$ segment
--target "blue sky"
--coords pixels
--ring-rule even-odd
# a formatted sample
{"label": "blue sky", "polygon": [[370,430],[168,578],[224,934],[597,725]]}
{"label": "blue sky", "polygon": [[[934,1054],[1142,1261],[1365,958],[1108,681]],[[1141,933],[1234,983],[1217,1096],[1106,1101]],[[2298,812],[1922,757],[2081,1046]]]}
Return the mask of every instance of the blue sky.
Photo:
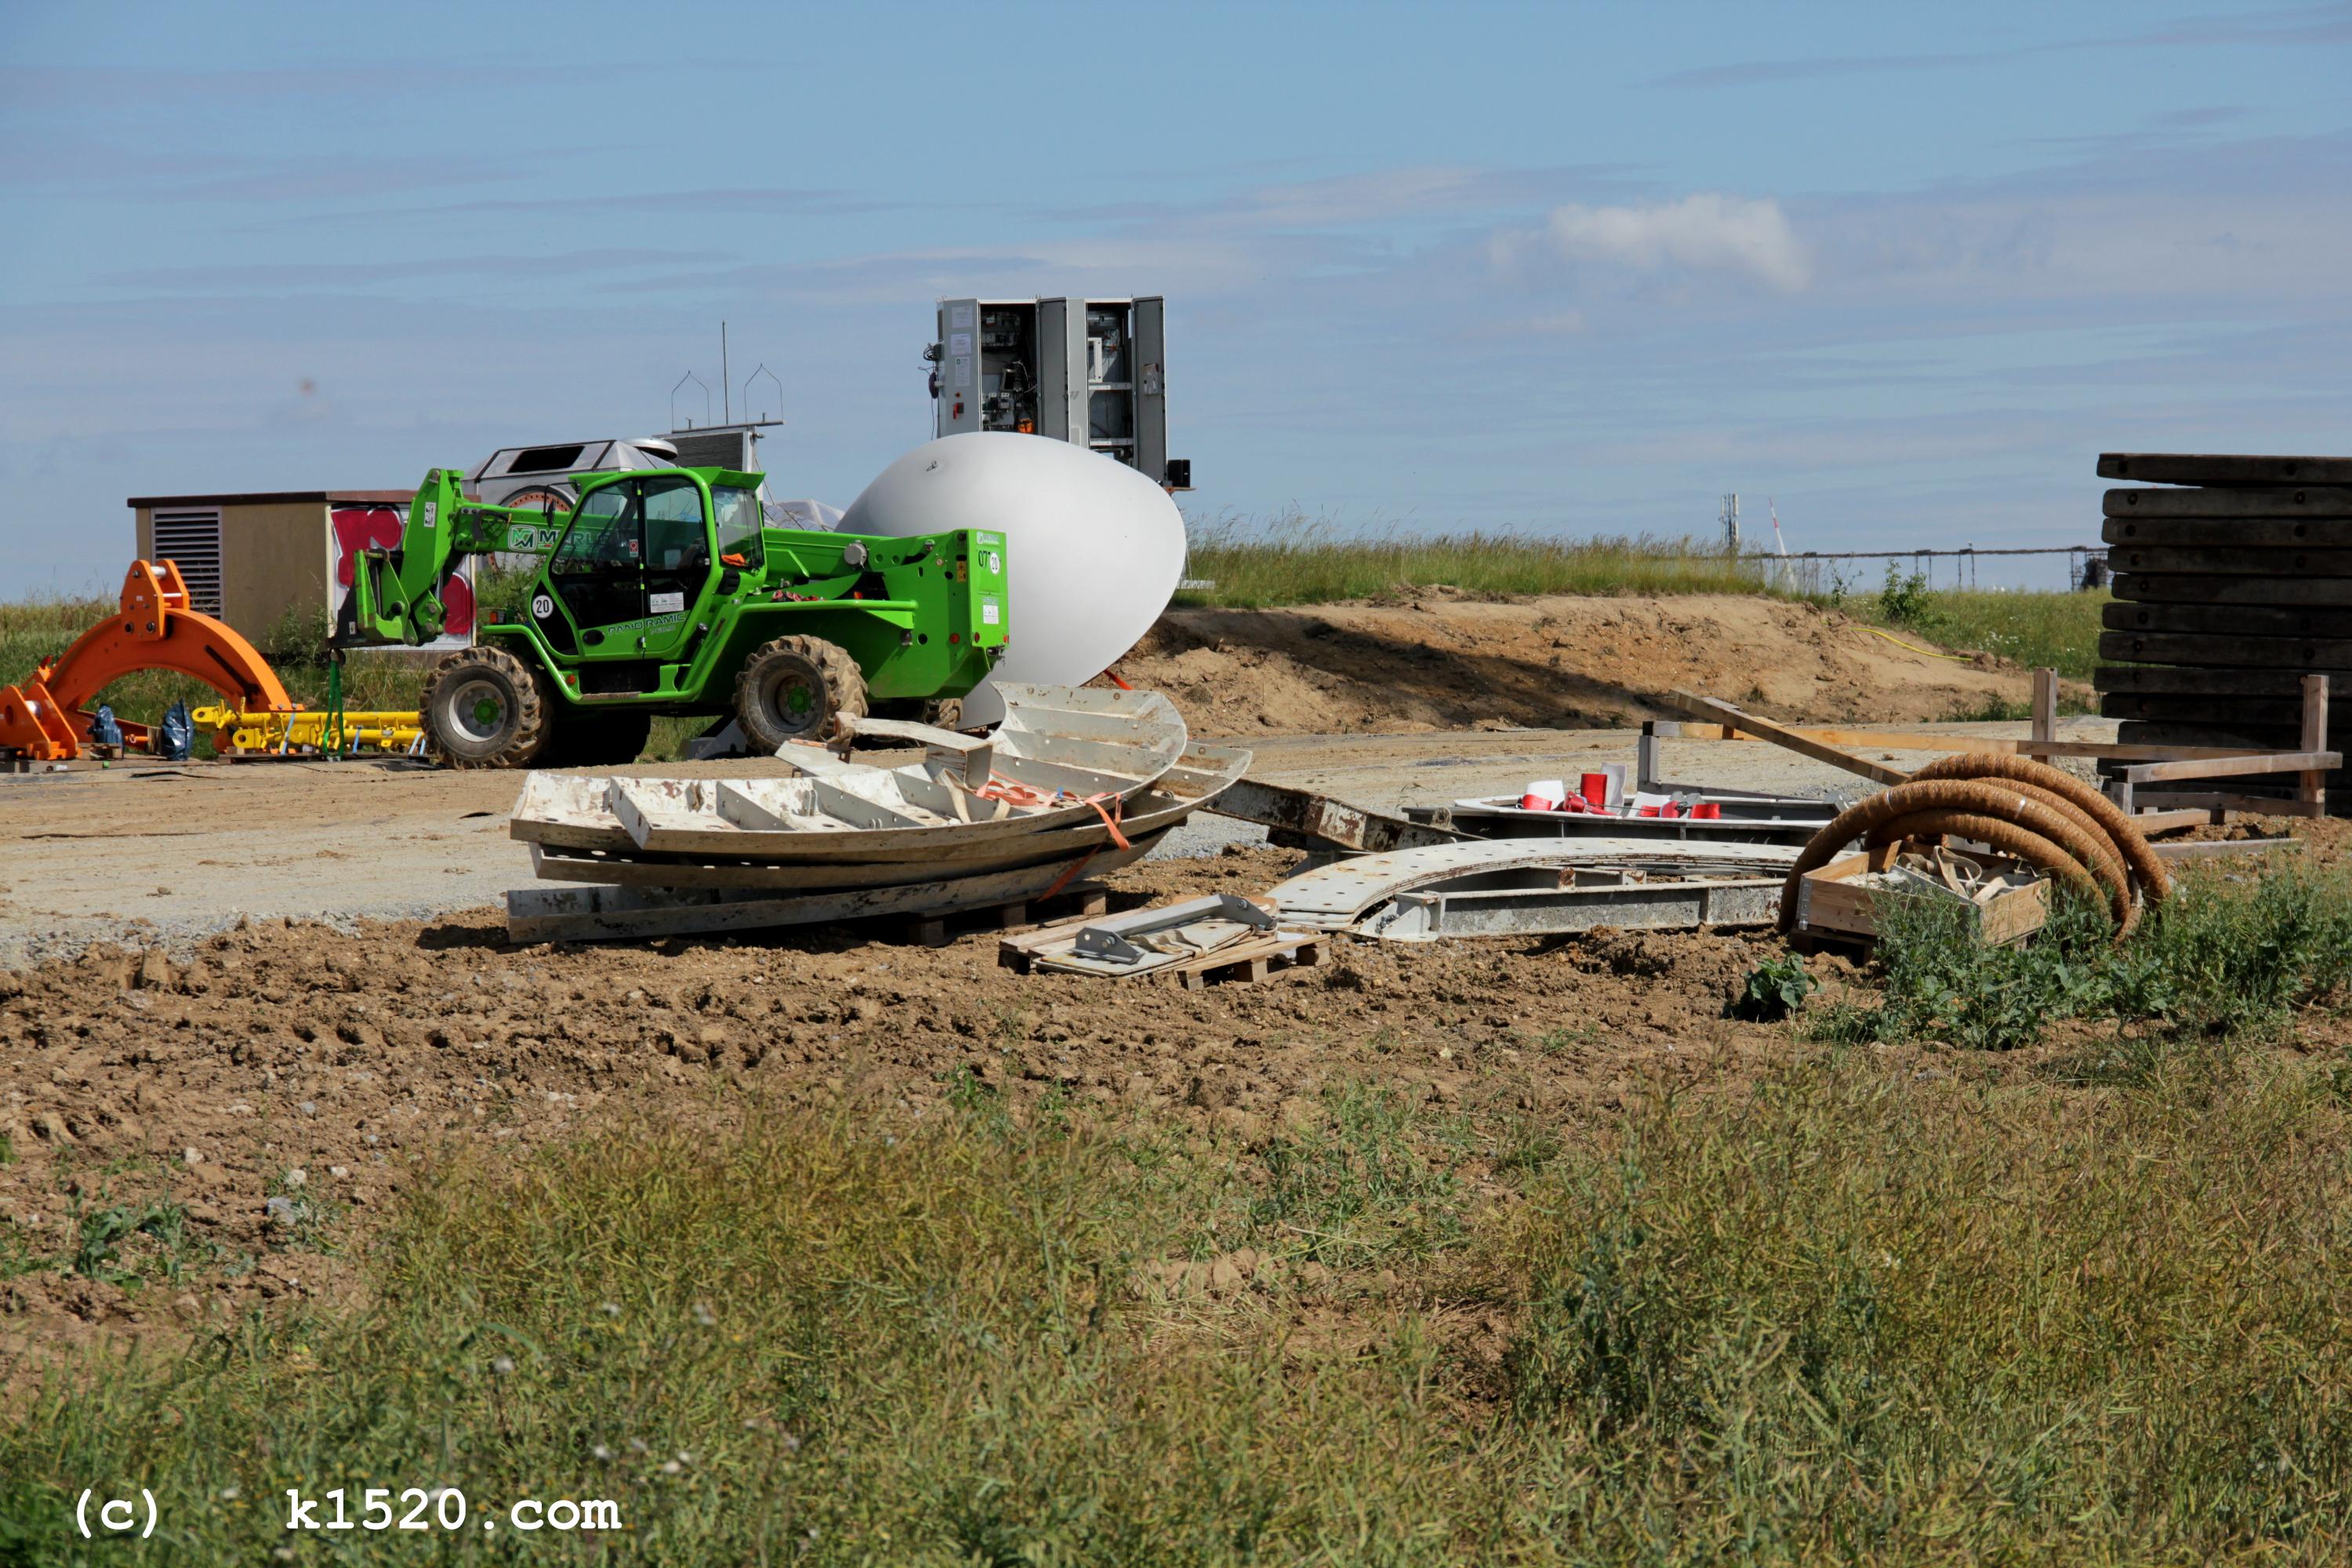
{"label": "blue sky", "polygon": [[1195,464],[1189,512],[1257,521],[1296,509],[1348,528],[1465,526],[1567,533],[1711,531],[1721,493],[1775,499],[1792,548],[2062,544],[2095,538],[2101,448],[2352,452],[2352,6],[2101,5],[989,6],[72,5],[0,5],[0,593],[111,587],[129,555],[131,493],[401,485],[504,444],[660,430],[682,371],[718,382],[717,322],[730,321],[737,384],[762,363],[782,379],[784,431],[765,448],[778,493],[845,501],[929,427],[919,354],[940,294],[1162,293],[1169,297],[1171,450]]}

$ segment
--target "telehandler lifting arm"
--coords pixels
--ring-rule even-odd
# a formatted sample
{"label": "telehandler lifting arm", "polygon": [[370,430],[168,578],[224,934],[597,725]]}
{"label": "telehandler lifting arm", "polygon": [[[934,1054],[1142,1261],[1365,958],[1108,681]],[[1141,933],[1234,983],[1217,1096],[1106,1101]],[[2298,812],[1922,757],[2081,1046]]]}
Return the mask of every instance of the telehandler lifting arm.
{"label": "telehandler lifting arm", "polygon": [[460,558],[474,554],[547,555],[554,550],[562,530],[553,510],[487,505],[465,500],[458,470],[430,470],[410,503],[408,517],[398,545],[362,549],[353,556],[352,588],[332,641],[338,646],[425,645],[440,636],[448,616],[439,590]]}

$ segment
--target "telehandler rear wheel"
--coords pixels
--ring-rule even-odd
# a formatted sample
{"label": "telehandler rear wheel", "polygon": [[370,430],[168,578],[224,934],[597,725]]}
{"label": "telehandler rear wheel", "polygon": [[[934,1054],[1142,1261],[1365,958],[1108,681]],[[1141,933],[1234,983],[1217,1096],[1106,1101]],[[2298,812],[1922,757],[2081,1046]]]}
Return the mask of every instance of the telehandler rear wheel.
{"label": "telehandler rear wheel", "polygon": [[515,656],[493,647],[474,647],[447,656],[430,670],[421,698],[422,719],[431,750],[446,764],[457,769],[528,767],[540,754],[549,739],[548,703],[537,673]]}
{"label": "telehandler rear wheel", "polygon": [[813,637],[784,637],[762,645],[747,658],[736,680],[736,718],[752,746],[769,753],[791,741],[826,739],[836,716],[862,717],[867,710],[867,693],[862,671],[849,653],[838,646]]}

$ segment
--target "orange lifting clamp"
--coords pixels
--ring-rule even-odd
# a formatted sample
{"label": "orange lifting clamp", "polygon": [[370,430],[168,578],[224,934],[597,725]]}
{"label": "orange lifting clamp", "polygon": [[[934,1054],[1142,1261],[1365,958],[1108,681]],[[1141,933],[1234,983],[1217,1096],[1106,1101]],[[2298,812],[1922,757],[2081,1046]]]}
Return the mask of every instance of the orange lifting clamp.
{"label": "orange lifting clamp", "polygon": [[205,682],[240,711],[294,711],[296,706],[262,655],[223,621],[190,608],[188,589],[174,563],[136,561],[125,576],[119,613],[89,629],[58,658],[45,662],[20,686],[0,687],[0,751],[15,750],[38,761],[66,761],[82,755],[93,716],[84,710],[112,681],[142,669],[168,669]]}

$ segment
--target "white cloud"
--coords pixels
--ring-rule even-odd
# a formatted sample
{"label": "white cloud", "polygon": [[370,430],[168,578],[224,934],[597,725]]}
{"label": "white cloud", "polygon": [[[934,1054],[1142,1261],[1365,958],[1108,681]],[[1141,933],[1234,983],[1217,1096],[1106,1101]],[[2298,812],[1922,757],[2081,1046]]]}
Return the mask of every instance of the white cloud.
{"label": "white cloud", "polygon": [[1668,268],[1746,274],[1786,293],[1802,289],[1811,278],[1810,256],[1776,201],[1696,192],[1673,203],[1608,206],[1564,205],[1554,208],[1540,227],[1498,233],[1493,249],[1497,259],[1507,264],[1541,255],[1570,262],[1604,262],[1648,273]]}

